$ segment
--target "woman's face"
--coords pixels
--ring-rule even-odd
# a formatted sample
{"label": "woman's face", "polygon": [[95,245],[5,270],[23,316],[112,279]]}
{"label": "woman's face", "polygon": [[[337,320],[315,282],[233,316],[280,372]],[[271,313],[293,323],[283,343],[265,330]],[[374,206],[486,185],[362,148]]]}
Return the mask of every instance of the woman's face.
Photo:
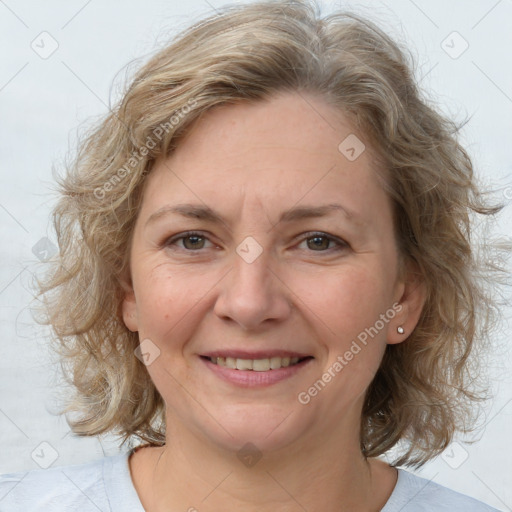
{"label": "woman's face", "polygon": [[[263,451],[323,438],[339,431],[357,440],[364,394],[378,368],[387,343],[399,343],[411,332],[419,314],[405,283],[398,279],[398,257],[393,230],[391,202],[377,181],[370,157],[342,115],[316,96],[282,93],[265,102],[225,106],[209,111],[180,144],[171,157],[157,162],[149,176],[131,247],[131,279],[122,309],[127,328],[138,331],[148,370],[167,407],[168,429],[180,429],[229,448],[239,448],[250,442]],[[397,334],[398,325],[404,326],[405,334]]]}

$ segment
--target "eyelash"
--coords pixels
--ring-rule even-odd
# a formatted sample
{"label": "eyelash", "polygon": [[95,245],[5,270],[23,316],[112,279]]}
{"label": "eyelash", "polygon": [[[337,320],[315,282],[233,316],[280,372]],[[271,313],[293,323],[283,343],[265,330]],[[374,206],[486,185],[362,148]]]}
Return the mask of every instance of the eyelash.
{"label": "eyelash", "polygon": [[[348,243],[341,239],[334,237],[323,232],[308,232],[303,234],[303,238],[301,238],[300,242],[317,237],[318,238],[325,238],[331,242],[338,244],[337,247],[331,248],[322,251],[311,251],[309,252],[330,253],[348,249],[350,247]],[[194,236],[209,240],[202,232],[194,231],[188,231],[190,232],[181,233],[166,240],[163,244],[165,247],[169,247],[173,245],[178,241]],[[180,249],[189,253],[200,253],[203,249],[192,250],[181,248]]]}

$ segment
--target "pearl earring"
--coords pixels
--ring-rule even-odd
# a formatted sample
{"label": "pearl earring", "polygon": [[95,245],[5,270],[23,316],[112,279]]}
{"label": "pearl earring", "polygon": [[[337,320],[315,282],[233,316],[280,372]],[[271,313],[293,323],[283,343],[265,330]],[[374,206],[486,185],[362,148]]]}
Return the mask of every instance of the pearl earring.
{"label": "pearl earring", "polygon": [[404,328],[402,326],[398,326],[397,329],[398,333],[400,334],[404,334]]}

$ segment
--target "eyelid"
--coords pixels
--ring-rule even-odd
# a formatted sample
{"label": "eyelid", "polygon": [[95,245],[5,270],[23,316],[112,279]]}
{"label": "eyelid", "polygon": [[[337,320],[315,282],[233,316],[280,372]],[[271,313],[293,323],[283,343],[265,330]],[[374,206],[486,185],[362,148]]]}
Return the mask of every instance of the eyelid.
{"label": "eyelid", "polygon": [[325,238],[337,244],[337,247],[332,248],[324,251],[312,251],[310,252],[329,253],[338,250],[348,249],[351,245],[343,239],[329,234],[325,232],[319,231],[311,231],[309,232],[301,233],[298,238],[300,241],[304,241],[308,239],[308,238],[312,238],[316,236]]}
{"label": "eyelid", "polygon": [[[325,238],[328,240],[337,244],[337,246],[323,251],[308,251],[313,253],[315,252],[329,254],[333,252],[350,248],[350,244],[343,239],[340,238],[321,231],[311,231],[302,233],[294,239],[298,242],[302,242],[315,236]],[[164,248],[172,245],[176,242],[185,238],[195,236],[208,240],[210,243],[214,244],[209,237],[209,233],[202,231],[191,230],[191,231],[182,232],[165,239],[161,244]],[[193,250],[189,250],[182,248],[179,249],[189,253],[198,253],[202,252],[202,249]]]}
{"label": "eyelid", "polygon": [[[215,245],[214,242],[211,241],[207,232],[191,230],[191,231],[182,232],[167,238],[165,238],[161,244],[163,247],[167,247],[182,239],[189,237],[195,236],[200,237],[206,240]],[[184,251],[192,253],[193,252],[200,252],[200,250],[193,251],[191,250],[183,249]]]}

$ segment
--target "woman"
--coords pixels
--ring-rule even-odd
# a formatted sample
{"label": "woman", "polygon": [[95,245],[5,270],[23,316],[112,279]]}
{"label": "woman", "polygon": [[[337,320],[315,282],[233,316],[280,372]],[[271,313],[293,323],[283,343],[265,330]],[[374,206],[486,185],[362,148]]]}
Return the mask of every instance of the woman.
{"label": "woman", "polygon": [[[69,422],[76,435],[92,436],[110,432],[141,443],[127,453],[88,464],[5,475],[0,484],[6,510],[216,511],[221,510],[343,511],[494,510],[487,505],[416,476],[396,466],[419,467],[445,449],[458,431],[467,431],[473,403],[483,396],[475,386],[474,357],[485,345],[493,304],[481,279],[492,275],[470,246],[470,212],[493,216],[501,207],[486,204],[475,183],[471,162],[455,137],[455,126],[422,101],[403,51],[373,24],[341,12],[321,20],[310,3],[281,1],[234,6],[194,26],[153,57],[137,74],[120,103],[84,143],[75,163],[61,182],[62,196],[54,212],[60,248],[59,260],[40,288],[75,395],[65,410],[79,415]],[[391,466],[380,457],[399,444],[403,447]]]}

